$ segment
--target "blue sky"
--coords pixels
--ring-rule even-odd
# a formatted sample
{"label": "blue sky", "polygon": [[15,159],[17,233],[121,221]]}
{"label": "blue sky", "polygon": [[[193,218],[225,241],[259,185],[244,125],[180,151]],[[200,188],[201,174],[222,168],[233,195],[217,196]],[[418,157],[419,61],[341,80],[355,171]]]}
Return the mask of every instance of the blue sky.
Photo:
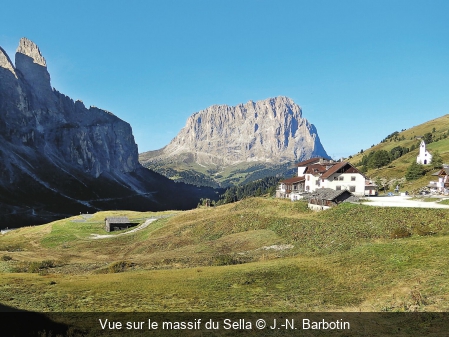
{"label": "blue sky", "polygon": [[2,5],[2,19],[0,23],[0,44],[13,59],[19,39],[24,36],[36,42],[46,59],[54,88],[69,96],[110,111],[131,124],[140,152],[162,148],[177,134],[191,114],[214,104],[234,105],[281,95],[291,97],[303,110],[303,116],[316,126],[323,145],[329,154],[336,158],[353,154],[378,142],[391,132],[407,128],[449,113],[449,1],[394,1],[343,1],[266,1],[262,0],[146,1],[16,1]]}

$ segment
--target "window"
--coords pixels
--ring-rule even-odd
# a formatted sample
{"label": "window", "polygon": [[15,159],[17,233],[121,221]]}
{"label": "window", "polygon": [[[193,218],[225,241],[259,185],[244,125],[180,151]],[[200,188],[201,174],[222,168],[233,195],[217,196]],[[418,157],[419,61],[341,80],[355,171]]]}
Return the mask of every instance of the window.
{"label": "window", "polygon": [[351,181],[356,181],[356,177],[355,176],[351,176]]}
{"label": "window", "polygon": [[355,192],[355,186],[350,186],[349,189],[350,192]]}
{"label": "window", "polygon": [[339,176],[339,179],[337,180],[342,181],[344,180],[344,177],[343,176]]}
{"label": "window", "polygon": [[341,190],[341,186],[339,185],[337,185],[336,188],[337,191],[340,191]]}
{"label": "window", "polygon": [[338,180],[338,176],[334,176],[333,180],[335,181]]}

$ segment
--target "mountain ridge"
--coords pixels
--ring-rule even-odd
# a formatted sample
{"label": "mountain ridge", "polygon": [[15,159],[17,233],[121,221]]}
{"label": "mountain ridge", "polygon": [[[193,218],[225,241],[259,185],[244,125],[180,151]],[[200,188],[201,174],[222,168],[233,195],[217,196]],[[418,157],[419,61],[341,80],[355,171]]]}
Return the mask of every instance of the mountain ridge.
{"label": "mountain ridge", "polygon": [[175,183],[156,173],[142,167],[138,160],[138,151],[130,125],[110,112],[94,107],[86,108],[81,101],[76,101],[52,88],[45,60],[36,44],[22,37],[16,52],[14,66],[4,50],[0,48],[0,159],[2,163],[0,170],[0,212],[1,228],[42,223],[81,212],[89,212],[107,209],[151,210],[184,209],[195,207],[200,197],[215,196],[213,191]]}
{"label": "mountain ridge", "polygon": [[139,158],[143,165],[163,174],[168,170],[173,170],[178,173],[187,171],[205,173],[198,166],[205,168],[211,178],[227,168],[234,167],[241,170],[244,165],[248,170],[257,165],[265,165],[267,169],[279,165],[284,166],[290,163],[307,159],[318,156],[329,158],[319,138],[316,127],[303,117],[301,108],[290,98],[283,96],[279,96],[255,102],[251,101],[234,106],[222,105],[214,105],[193,114],[187,120],[185,126],[171,142],[162,149],[140,153]]}

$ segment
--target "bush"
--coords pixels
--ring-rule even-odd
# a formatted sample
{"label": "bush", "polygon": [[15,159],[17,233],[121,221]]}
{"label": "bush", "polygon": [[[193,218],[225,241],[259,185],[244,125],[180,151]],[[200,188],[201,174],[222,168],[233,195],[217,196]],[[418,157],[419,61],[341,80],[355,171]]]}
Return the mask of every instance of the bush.
{"label": "bush", "polygon": [[27,272],[31,273],[35,273],[46,274],[47,270],[50,268],[54,268],[56,265],[54,261],[52,260],[43,260],[45,261],[37,262],[32,262],[28,264]]}
{"label": "bush", "polygon": [[28,266],[28,270],[26,270],[30,273],[38,273],[40,268],[40,262],[30,262]]}
{"label": "bush", "polygon": [[133,263],[126,261],[119,261],[112,263],[108,268],[108,272],[111,273],[116,273],[123,272],[130,268],[134,266],[134,263]]}
{"label": "bush", "polygon": [[413,162],[408,168],[405,176],[407,181],[415,180],[419,178],[424,175],[425,171],[423,165]]}
{"label": "bush", "polygon": [[435,151],[432,156],[432,160],[431,163],[433,168],[436,169],[441,168],[443,165],[443,160],[439,152],[440,151]]}
{"label": "bush", "polygon": [[396,239],[409,237],[413,234],[405,227],[396,227],[391,233],[391,238]]}
{"label": "bush", "polygon": [[3,255],[2,258],[3,261],[8,261],[12,260],[12,257],[8,255]]}
{"label": "bush", "polygon": [[437,233],[428,225],[427,225],[421,224],[423,225],[417,226],[414,229],[414,233],[420,236],[425,236],[434,235]]}
{"label": "bush", "polygon": [[213,261],[213,265],[218,266],[232,265],[239,264],[240,262],[232,256],[228,254],[224,254],[226,255],[221,255],[215,256]]}
{"label": "bush", "polygon": [[54,268],[56,265],[55,261],[51,260],[45,260],[40,263],[40,269],[43,269]]}

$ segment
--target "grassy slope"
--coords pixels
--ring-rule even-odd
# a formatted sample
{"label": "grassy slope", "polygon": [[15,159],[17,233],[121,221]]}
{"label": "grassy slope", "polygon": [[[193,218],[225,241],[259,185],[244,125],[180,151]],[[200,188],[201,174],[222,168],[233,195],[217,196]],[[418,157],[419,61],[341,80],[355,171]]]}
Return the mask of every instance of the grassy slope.
{"label": "grassy slope", "polygon": [[[384,150],[388,151],[397,146],[407,147],[409,148],[414,144],[420,143],[420,140],[415,138],[423,135],[428,132],[432,132],[433,128],[437,129],[433,134],[439,137],[449,130],[449,114],[442,117],[429,121],[399,133],[399,137],[405,136],[405,140],[399,141],[388,141],[384,143],[380,143],[364,151],[364,153],[354,155],[350,162],[355,163],[359,162],[364,155],[372,151]],[[389,166],[378,169],[369,170],[366,175],[372,178],[378,177],[390,180],[395,179],[399,179],[404,177],[408,167],[416,158],[419,152],[418,148],[392,162]],[[444,163],[449,163],[449,138],[447,138],[427,145],[427,149],[431,152],[438,150],[442,156]],[[404,190],[411,191],[428,184],[432,180],[437,180],[430,175],[436,171],[429,167],[426,176],[418,180],[404,183]]]}
{"label": "grassy slope", "polygon": [[[105,212],[98,213],[87,222],[73,222],[81,218],[62,220],[38,227],[23,228],[0,237],[0,256],[9,255],[13,260],[0,262],[0,303],[25,309],[43,311],[207,311],[289,310],[298,311],[358,310],[367,311],[396,310],[449,310],[449,286],[447,282],[449,262],[445,257],[449,252],[449,225],[445,220],[449,214],[447,210],[429,209],[374,208],[361,205],[343,205],[320,214],[308,211],[303,203],[259,198],[251,198],[237,203],[183,212],[154,222],[146,229],[132,234],[101,240],[89,239],[91,233],[105,234],[102,228]],[[55,267],[35,273],[27,272],[32,261],[54,260]],[[390,239],[397,228],[403,228],[414,234],[410,238]],[[139,222],[154,214],[120,212]],[[430,236],[417,235],[431,232],[437,234]]]}
{"label": "grassy slope", "polygon": [[[175,181],[189,182],[182,178],[182,173],[193,176],[203,176],[205,180],[212,180],[218,185],[224,187],[235,186],[239,184],[247,182],[247,180],[252,181],[268,176],[273,176],[279,174],[283,174],[291,169],[290,165],[286,164],[272,164],[264,162],[243,162],[238,164],[227,166],[220,166],[211,164],[206,167],[198,164],[193,160],[193,154],[176,161],[167,160],[166,162],[148,163],[144,152],[139,158],[143,166],[162,174]],[[175,171],[170,174],[166,174],[166,169],[171,169]]]}

